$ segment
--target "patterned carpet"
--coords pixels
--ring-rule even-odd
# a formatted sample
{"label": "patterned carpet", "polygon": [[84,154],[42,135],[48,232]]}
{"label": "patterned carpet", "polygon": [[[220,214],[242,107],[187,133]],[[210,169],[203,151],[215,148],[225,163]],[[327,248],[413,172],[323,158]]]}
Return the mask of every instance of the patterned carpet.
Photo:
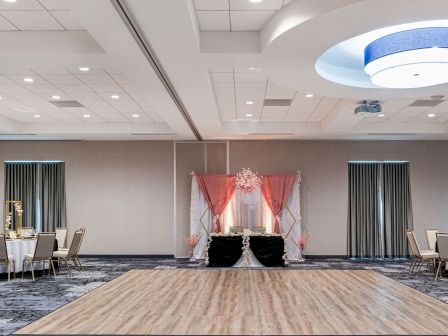
{"label": "patterned carpet", "polygon": [[[64,269],[56,278],[47,274],[43,276],[39,274],[35,283],[32,283],[30,274],[26,275],[24,279],[19,278],[8,283],[3,273],[0,279],[0,334],[5,336],[53,311],[73,300],[132,269],[148,269],[197,268],[206,267],[202,262],[191,262],[184,259],[160,258],[81,258],[84,269],[81,273],[75,271],[70,278]],[[448,276],[437,282],[434,281],[434,275],[426,269],[422,270],[422,274],[418,276],[408,274],[408,263],[403,261],[352,261],[344,259],[326,259],[324,260],[313,260],[289,265],[285,270],[300,269],[365,269],[372,270],[398,281],[448,304]]]}

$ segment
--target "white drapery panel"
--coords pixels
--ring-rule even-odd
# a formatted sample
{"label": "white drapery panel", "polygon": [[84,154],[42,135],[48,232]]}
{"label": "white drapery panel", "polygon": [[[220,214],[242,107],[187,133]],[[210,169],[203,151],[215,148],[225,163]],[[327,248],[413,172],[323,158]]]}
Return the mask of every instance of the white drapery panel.
{"label": "white drapery panel", "polygon": [[[274,225],[274,216],[262,194],[260,189],[254,190],[254,192],[247,194],[236,191],[220,218],[224,232],[229,232],[231,226],[240,226],[244,229],[250,229],[254,227],[265,227],[267,233],[272,233]],[[190,215],[190,234],[201,234],[201,237],[193,252],[193,257],[197,259],[205,259],[205,254],[207,247],[208,235],[213,229],[213,218],[203,194],[199,187],[195,176],[192,176],[191,200]],[[281,215],[280,230],[283,235],[287,235],[285,242],[287,249],[288,260],[297,260],[301,259],[301,255],[300,250],[295,243],[301,232],[300,199],[300,178],[297,178],[295,182],[287,204]],[[203,214],[202,223],[200,219]],[[294,220],[293,215],[296,221],[293,226]]]}

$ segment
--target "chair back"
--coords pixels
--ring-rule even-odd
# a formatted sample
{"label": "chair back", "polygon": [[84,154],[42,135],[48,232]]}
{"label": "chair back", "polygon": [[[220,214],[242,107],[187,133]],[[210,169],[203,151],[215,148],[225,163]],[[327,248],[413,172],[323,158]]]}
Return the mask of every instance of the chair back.
{"label": "chair back", "polygon": [[258,233],[264,233],[266,232],[266,228],[264,227],[253,227],[251,231]]}
{"label": "chair back", "polygon": [[65,248],[66,242],[67,233],[67,229],[65,228],[56,228],[56,237],[58,245],[58,249],[60,249]]}
{"label": "chair back", "polygon": [[81,244],[85,231],[85,229],[82,229],[75,231],[74,236],[71,243],[68,254],[68,257],[76,256],[78,253],[80,249]]}
{"label": "chair back", "polygon": [[54,241],[56,234],[54,233],[39,233],[38,236],[35,250],[34,255],[34,260],[46,260],[50,258],[52,258],[53,253]]}
{"label": "chair back", "polygon": [[6,243],[6,239],[5,234],[0,234],[0,262],[8,262],[8,255]]}
{"label": "chair back", "polygon": [[415,237],[414,231],[410,230],[411,231],[407,231],[406,235],[411,248],[411,251],[414,256],[416,256],[420,257],[420,251],[418,246],[417,241]]}
{"label": "chair back", "polygon": [[437,236],[438,230],[432,229],[427,229],[426,231],[425,229],[428,246],[428,249],[431,250],[435,251],[436,244],[437,240]]}
{"label": "chair back", "polygon": [[437,233],[436,236],[438,248],[438,251],[440,259],[444,259],[447,260],[448,258],[448,233]]}
{"label": "chair back", "polygon": [[229,229],[231,233],[241,233],[243,232],[243,228],[240,226],[230,226]]}

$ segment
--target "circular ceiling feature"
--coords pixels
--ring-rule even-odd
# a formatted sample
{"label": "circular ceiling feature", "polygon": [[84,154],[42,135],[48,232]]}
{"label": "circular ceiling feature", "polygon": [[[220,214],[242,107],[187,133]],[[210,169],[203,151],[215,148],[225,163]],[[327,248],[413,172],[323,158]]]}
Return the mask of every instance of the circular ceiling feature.
{"label": "circular ceiling feature", "polygon": [[425,87],[448,83],[448,20],[433,20],[416,22],[381,28],[352,38],[339,43],[330,48],[319,57],[315,64],[315,70],[322,77],[330,81],[349,86],[365,88],[387,88],[408,89]]}
{"label": "circular ceiling feature", "polygon": [[388,88],[416,88],[436,85],[448,82],[448,28],[444,27],[442,28],[424,28],[408,30],[395,33],[384,36],[368,44],[364,51],[364,66],[365,71],[370,77],[372,82],[378,86]]}

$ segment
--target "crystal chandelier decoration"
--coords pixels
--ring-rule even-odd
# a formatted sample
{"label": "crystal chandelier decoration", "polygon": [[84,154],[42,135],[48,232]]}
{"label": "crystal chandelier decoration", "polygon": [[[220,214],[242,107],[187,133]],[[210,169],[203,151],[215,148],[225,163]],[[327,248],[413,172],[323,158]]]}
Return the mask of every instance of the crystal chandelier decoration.
{"label": "crystal chandelier decoration", "polygon": [[242,171],[237,173],[234,178],[235,186],[237,190],[243,193],[250,193],[259,188],[262,182],[260,177],[258,173],[254,173],[250,168],[243,168]]}

